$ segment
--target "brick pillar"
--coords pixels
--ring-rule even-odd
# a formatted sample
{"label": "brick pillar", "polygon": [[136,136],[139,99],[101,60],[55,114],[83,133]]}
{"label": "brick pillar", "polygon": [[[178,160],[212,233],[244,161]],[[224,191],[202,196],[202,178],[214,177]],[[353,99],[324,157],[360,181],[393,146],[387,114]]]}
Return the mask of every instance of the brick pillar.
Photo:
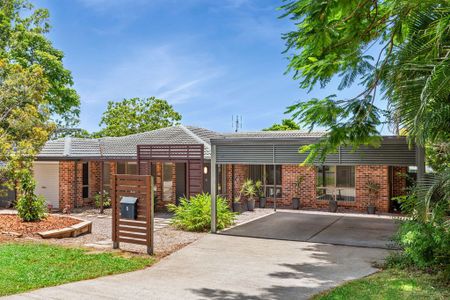
{"label": "brick pillar", "polygon": [[[281,207],[292,207],[292,197],[300,198],[301,208],[314,208],[317,206],[316,197],[316,168],[311,166],[289,165],[281,165],[282,179],[282,199],[278,198],[277,204]],[[295,185],[299,177],[304,177],[299,188]]]}
{"label": "brick pillar", "polygon": [[163,183],[162,172],[163,164],[160,162],[156,162],[156,167],[155,165],[156,171],[155,181],[156,189],[156,200],[157,204],[156,209],[159,210],[163,210],[165,209],[165,205],[162,196],[163,198]]}
{"label": "brick pillar", "polygon": [[82,188],[83,184],[82,180],[83,174],[83,162],[76,162],[77,173],[76,184],[76,197],[77,207],[82,207],[84,203],[83,201],[82,194]]}
{"label": "brick pillar", "polygon": [[375,204],[378,212],[389,212],[389,196],[390,192],[389,175],[389,167],[382,165],[359,165],[355,167],[356,177],[356,181],[355,185],[356,189],[356,208],[361,211],[365,211],[369,203],[369,192],[366,186],[368,182],[372,182],[376,183],[380,185],[380,190],[376,199]]}
{"label": "brick pillar", "polygon": [[393,172],[392,176],[393,176],[392,196],[394,197],[404,195],[406,194],[407,181],[406,181],[407,167],[403,167],[398,166],[394,167],[391,168],[393,168]]}
{"label": "brick pillar", "polygon": [[175,204],[176,202],[176,164],[174,163],[172,163],[172,196],[171,203]]}
{"label": "brick pillar", "polygon": [[[83,202],[82,195],[82,165],[74,161],[59,161],[59,202],[60,210],[64,210],[65,208],[74,209],[74,202],[76,202],[77,206],[82,206]],[[77,166],[77,178],[75,178],[75,169]]]}
{"label": "brick pillar", "polygon": [[101,162],[97,161],[90,161],[89,164],[89,197],[92,199],[98,194],[101,192]]}
{"label": "brick pillar", "polygon": [[234,193],[235,197],[238,197],[242,186],[246,179],[248,179],[249,173],[249,166],[247,165],[234,165]]}

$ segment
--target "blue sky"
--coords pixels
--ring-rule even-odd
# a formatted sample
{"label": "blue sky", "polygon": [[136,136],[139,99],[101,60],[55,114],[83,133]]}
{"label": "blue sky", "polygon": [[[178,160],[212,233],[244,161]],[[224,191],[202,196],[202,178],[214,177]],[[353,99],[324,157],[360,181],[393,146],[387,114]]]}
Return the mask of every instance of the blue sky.
{"label": "blue sky", "polygon": [[71,0],[57,1],[51,0],[33,0],[36,6],[50,9],[52,30],[49,36],[55,46],[65,52],[65,66],[72,71],[76,89],[81,98],[81,127],[91,131],[99,130],[98,123],[108,100],[118,101],[124,98],[154,96],[165,99],[183,116],[182,124],[200,126],[219,131],[232,131],[231,122],[232,115],[243,115],[243,130],[258,130],[280,121],[287,106],[299,100],[325,96],[335,92],[332,87],[324,90],[318,88],[308,94],[298,88],[298,83],[284,73],[287,65],[286,55],[282,54],[284,43],[280,35],[294,28],[288,19],[278,19],[281,12],[276,10],[282,0]]}

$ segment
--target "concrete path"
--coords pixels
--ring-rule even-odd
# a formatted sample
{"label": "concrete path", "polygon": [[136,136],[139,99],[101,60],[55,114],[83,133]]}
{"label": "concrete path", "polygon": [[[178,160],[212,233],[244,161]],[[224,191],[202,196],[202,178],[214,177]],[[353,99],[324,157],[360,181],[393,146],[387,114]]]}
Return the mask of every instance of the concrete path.
{"label": "concrete path", "polygon": [[144,270],[37,290],[30,293],[10,297],[10,299],[184,299],[306,299],[314,294],[340,284],[344,281],[365,276],[376,271],[372,266],[372,262],[381,260],[388,254],[387,250],[355,247],[339,246],[302,242],[249,238],[221,235],[207,235],[207,236],[171,255],[152,267]]}
{"label": "concrete path", "polygon": [[391,218],[369,217],[358,217],[347,214],[327,214],[313,213],[291,212],[278,212],[245,224],[232,228],[221,233],[221,234],[245,237],[253,237],[297,241],[321,243],[328,244],[391,249],[393,246],[391,239],[398,227],[395,221]]}

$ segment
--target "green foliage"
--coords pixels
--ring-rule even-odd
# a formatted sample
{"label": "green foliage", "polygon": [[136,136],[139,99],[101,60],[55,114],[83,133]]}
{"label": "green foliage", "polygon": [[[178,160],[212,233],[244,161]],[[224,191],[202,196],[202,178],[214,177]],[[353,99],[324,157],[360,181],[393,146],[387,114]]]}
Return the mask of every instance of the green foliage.
{"label": "green foliage", "polygon": [[5,185],[11,189],[17,187],[19,194],[18,208],[20,216],[26,221],[35,221],[43,217],[43,200],[34,195],[34,184],[31,173],[33,159],[47,140],[55,125],[49,121],[51,117],[58,115],[63,118],[76,118],[78,114],[79,99],[77,94],[71,87],[73,83],[70,72],[64,68],[62,61],[63,53],[53,47],[45,35],[49,32],[48,11],[44,9],[36,9],[26,0],[2,0],[0,4],[0,155],[0,161],[4,163],[0,168],[0,178],[6,179]]}
{"label": "green foliage", "polygon": [[99,132],[92,134],[96,137],[109,136],[121,136],[144,132],[166,127],[178,124],[182,117],[179,113],[174,110],[172,106],[165,100],[158,99],[154,97],[144,99],[138,98],[125,99],[120,102],[108,102],[108,106],[101,119],[100,126],[105,125],[106,127]]}
{"label": "green foliage", "polygon": [[72,73],[63,67],[63,52],[53,47],[51,41],[47,39],[46,35],[50,31],[49,16],[49,12],[45,9],[35,9],[29,1],[25,0],[2,0],[0,3],[0,59],[4,60],[11,64],[17,64],[26,69],[30,69],[38,67],[43,71],[41,75],[48,84],[48,88],[43,89],[42,96],[48,104],[48,108],[52,114],[60,115],[64,118],[68,118],[77,117],[79,113],[79,98],[75,90],[71,88],[73,84]]}
{"label": "green foliage", "polygon": [[33,243],[23,244],[9,243],[0,245],[0,268],[2,275],[0,278],[0,296],[9,295],[45,287],[54,286],[70,282],[90,279],[102,276],[132,271],[144,268],[154,263],[155,259],[147,256],[143,257],[136,256],[129,258],[122,257],[112,253],[88,253],[87,250]]}
{"label": "green foliage", "polygon": [[409,262],[416,267],[423,269],[428,269],[430,268],[438,271],[441,270],[450,276],[450,227],[445,222],[435,223],[428,223],[418,222],[414,220],[409,220],[402,223],[399,231],[397,234],[397,240],[404,250],[403,255],[406,262]]}
{"label": "green foliage", "polygon": [[427,165],[431,167],[434,171],[438,172],[442,172],[446,169],[450,169],[450,141],[444,142],[440,142],[432,144],[428,143],[426,147],[426,161]]}
{"label": "green foliage", "polygon": [[[199,194],[189,199],[184,198],[180,200],[180,204],[177,206],[173,204],[168,204],[168,210],[174,213],[174,216],[171,223],[178,228],[189,231],[198,231],[198,232],[211,230],[211,196],[205,193],[203,194]],[[221,230],[233,224],[235,217],[235,213],[231,212],[227,204],[227,200],[219,196],[217,199],[217,229]]]}
{"label": "green foliage", "polygon": [[252,199],[256,196],[258,195],[258,189],[253,180],[249,179],[245,180],[241,188],[240,193],[241,194],[250,199]]}
{"label": "green foliage", "polygon": [[255,180],[254,186],[256,190],[256,195],[260,198],[265,196],[264,187],[263,183],[261,182],[263,181],[258,180],[256,182]]}
{"label": "green foliage", "polygon": [[396,237],[397,241],[404,251],[393,259],[392,265],[396,263],[400,266],[412,266],[423,269],[430,269],[437,272],[441,271],[450,281],[450,221],[448,217],[450,210],[450,170],[446,169],[442,173],[432,176],[419,183],[412,189],[408,195],[396,198],[401,203],[402,211],[408,213],[411,218],[402,223]]}
{"label": "green foliage", "polygon": [[[289,56],[288,72],[293,72],[294,79],[300,81],[300,87],[310,90],[318,85],[325,87],[335,77],[341,77],[340,89],[348,89],[357,84],[363,88],[362,92],[349,97],[340,99],[333,95],[320,99],[314,99],[292,105],[287,110],[302,127],[327,129],[325,135],[317,144],[306,146],[301,150],[310,154],[305,162],[312,163],[316,157],[323,161],[327,154],[335,152],[340,145],[356,148],[362,145],[378,146],[380,142],[379,125],[386,124],[399,128],[405,128],[409,139],[420,145],[431,144],[448,141],[450,137],[448,125],[450,121],[450,70],[450,2],[442,0],[408,1],[361,1],[357,0],[340,1],[288,0],[281,8],[284,12],[284,17],[288,17],[295,23],[296,29],[284,35]],[[387,102],[385,111],[376,106],[378,96]],[[367,53],[377,52],[373,57]]]}
{"label": "green foliage", "polygon": [[431,299],[435,300],[448,299],[450,296],[450,290],[448,284],[442,281],[440,277],[434,274],[430,274],[423,272],[407,270],[391,269],[387,269],[357,280],[350,281],[342,285],[313,297],[314,300],[360,299],[382,300],[389,299],[395,299],[399,300],[408,299]]}
{"label": "green foliage", "polygon": [[261,130],[266,131],[285,131],[296,130],[300,130],[300,126],[291,119],[283,119],[280,125],[276,123],[269,127]]}
{"label": "green foliage", "polygon": [[0,168],[0,177],[6,179],[5,186],[11,189],[17,188],[19,196],[20,215],[27,221],[39,220],[42,216],[41,200],[34,195],[34,183],[31,172],[33,161],[35,156],[47,140],[50,133],[55,126],[49,122],[49,111],[45,96],[49,85],[43,74],[42,68],[36,65],[29,68],[24,68],[17,64],[10,64],[5,60],[0,60],[0,160],[4,163]]}
{"label": "green foliage", "polygon": [[20,186],[18,190],[19,196],[16,206],[19,216],[23,221],[28,222],[39,221],[45,217],[46,213],[45,199],[42,197],[34,194],[35,186],[35,181],[30,171],[26,170],[22,170],[20,181]]}
{"label": "green foliage", "polygon": [[[106,208],[110,208],[111,206],[111,198],[109,194],[105,191],[104,190],[103,197],[103,207]],[[102,197],[101,193],[96,193],[95,197],[94,195],[95,206],[98,208],[100,208],[101,207],[101,203]]]}

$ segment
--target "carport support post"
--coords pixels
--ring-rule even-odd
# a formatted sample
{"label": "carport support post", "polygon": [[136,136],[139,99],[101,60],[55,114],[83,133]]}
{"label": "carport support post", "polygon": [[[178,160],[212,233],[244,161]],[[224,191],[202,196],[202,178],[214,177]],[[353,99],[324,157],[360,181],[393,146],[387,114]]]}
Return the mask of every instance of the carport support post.
{"label": "carport support post", "polygon": [[217,211],[216,200],[217,202],[216,195],[216,147],[215,145],[211,145],[211,196],[211,233],[216,233],[217,231]]}
{"label": "carport support post", "polygon": [[273,194],[274,202],[274,210],[275,212],[277,208],[276,197],[276,191],[277,187],[276,180],[276,166],[274,163],[273,168],[273,172],[274,188]]}

